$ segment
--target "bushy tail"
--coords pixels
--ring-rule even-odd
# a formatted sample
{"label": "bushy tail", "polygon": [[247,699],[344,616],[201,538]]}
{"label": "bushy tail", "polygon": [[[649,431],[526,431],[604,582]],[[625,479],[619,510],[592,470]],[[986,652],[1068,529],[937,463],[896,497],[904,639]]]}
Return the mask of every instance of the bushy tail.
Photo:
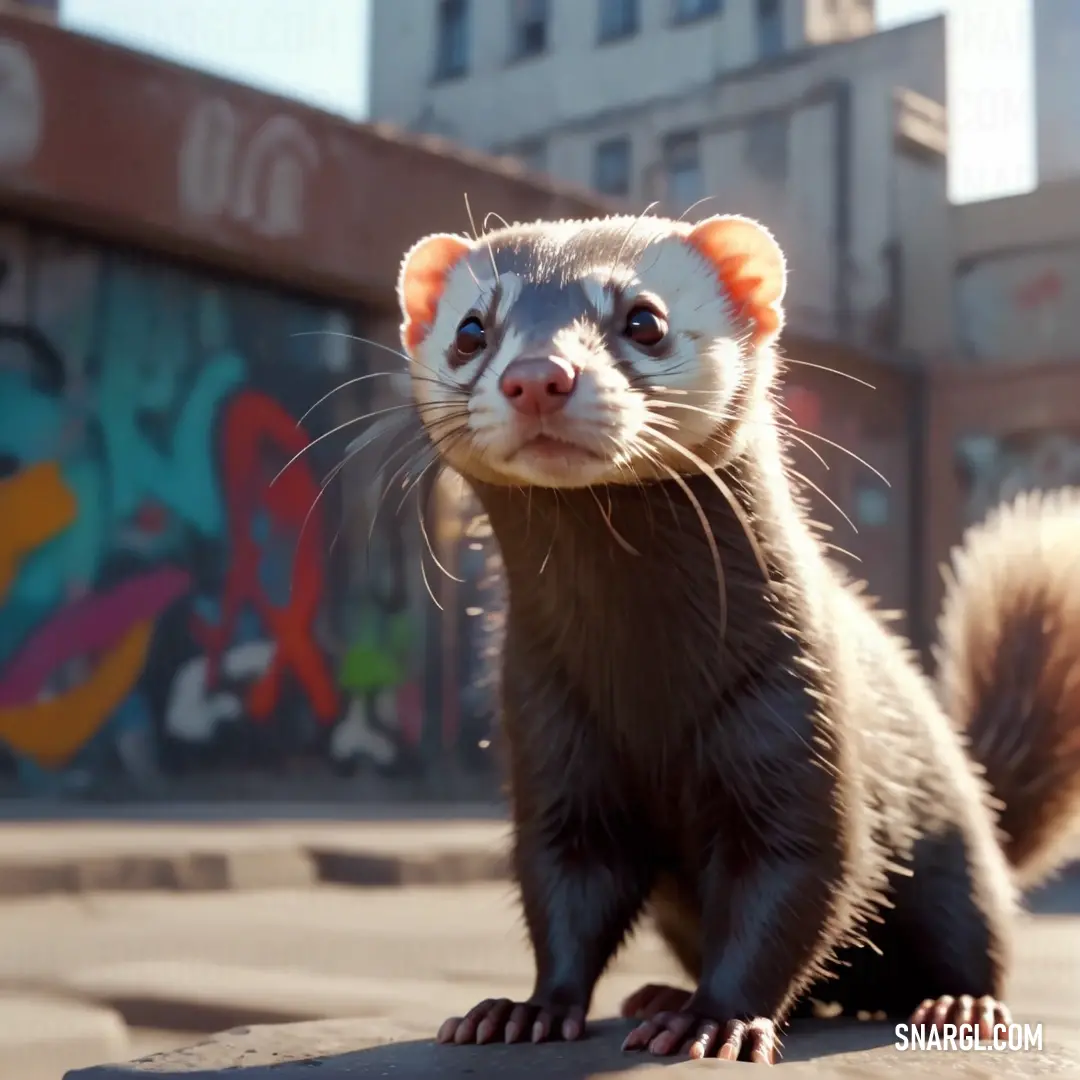
{"label": "bushy tail", "polygon": [[983,523],[968,530],[946,573],[947,585],[936,653],[938,687],[947,712],[969,739],[972,756],[983,766],[995,797],[1003,804],[999,823],[1004,836],[1004,849],[1022,887],[1031,887],[1054,868],[1080,817],[1080,489],[1025,494],[994,511]]}

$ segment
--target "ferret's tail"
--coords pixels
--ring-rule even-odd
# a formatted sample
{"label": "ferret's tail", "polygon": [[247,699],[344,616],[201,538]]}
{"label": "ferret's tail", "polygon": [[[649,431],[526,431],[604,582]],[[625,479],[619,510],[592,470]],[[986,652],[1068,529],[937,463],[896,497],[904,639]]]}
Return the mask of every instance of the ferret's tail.
{"label": "ferret's tail", "polygon": [[1080,488],[1027,494],[995,510],[982,524],[972,527],[952,555],[936,652],[938,688],[947,712],[968,737],[973,758],[984,768],[994,796],[1003,804],[999,821],[1005,852],[1022,887],[1031,887],[1054,868],[1080,816]]}

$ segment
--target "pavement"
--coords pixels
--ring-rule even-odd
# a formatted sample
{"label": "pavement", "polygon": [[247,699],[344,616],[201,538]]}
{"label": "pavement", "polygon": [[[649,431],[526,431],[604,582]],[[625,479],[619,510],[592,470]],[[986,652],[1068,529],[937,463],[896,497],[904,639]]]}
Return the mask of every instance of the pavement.
{"label": "pavement", "polygon": [[[743,1068],[719,1063],[657,1065],[618,1050],[625,1023],[612,1019],[623,997],[645,980],[678,978],[658,938],[645,929],[619,958],[598,989],[591,1038],[572,1046],[441,1048],[431,1042],[440,1021],[491,995],[527,995],[532,975],[513,890],[495,875],[504,871],[505,824],[497,820],[446,821],[436,814],[410,822],[301,820],[252,822],[50,822],[0,824],[0,881],[15,867],[96,866],[70,874],[65,887],[0,897],[0,1079],[70,1080],[113,1080],[146,1074],[204,1080],[225,1075],[232,1080],[308,1080],[317,1064],[320,1080],[367,1076],[499,1076],[640,1078],[652,1069]],[[1036,914],[1023,916],[1012,1004],[1019,1020],[1044,1024],[1044,1051],[1012,1054],[897,1053],[890,1030],[871,1023],[829,1022],[791,1030],[783,1067],[812,1076],[939,1075],[991,1077],[1080,1074],[1080,875],[1069,874],[1037,899]],[[212,855],[226,871],[154,876],[129,871],[138,860],[155,858],[172,867],[206,866]],[[315,870],[297,876],[298,851]],[[325,878],[329,864],[345,884]]]}

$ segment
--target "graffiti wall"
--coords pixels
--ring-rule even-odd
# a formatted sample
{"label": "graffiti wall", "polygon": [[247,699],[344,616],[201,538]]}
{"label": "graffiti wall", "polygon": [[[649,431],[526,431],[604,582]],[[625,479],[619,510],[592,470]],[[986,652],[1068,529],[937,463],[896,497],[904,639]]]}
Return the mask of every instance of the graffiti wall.
{"label": "graffiti wall", "polygon": [[954,286],[954,297],[957,339],[964,353],[972,359],[987,361],[1008,361],[1067,358],[1080,351],[1080,248],[1061,247],[1012,252],[981,259],[958,273]]}
{"label": "graffiti wall", "polygon": [[324,482],[346,444],[322,433],[381,404],[370,380],[334,397],[301,426],[303,412],[355,370],[346,314],[311,302],[43,233],[0,225],[0,773],[23,791],[121,791],[215,770],[401,773],[421,767],[426,620],[436,613],[420,580],[415,518],[382,504],[378,469],[359,453],[334,484]]}
{"label": "graffiti wall", "polygon": [[992,435],[970,435],[959,440],[957,447],[957,465],[962,481],[961,488],[965,495],[963,522],[965,526],[979,521],[1000,502],[1007,501],[1026,490],[1048,490],[1080,483],[1080,431],[1059,431],[1017,432],[1003,437]]}

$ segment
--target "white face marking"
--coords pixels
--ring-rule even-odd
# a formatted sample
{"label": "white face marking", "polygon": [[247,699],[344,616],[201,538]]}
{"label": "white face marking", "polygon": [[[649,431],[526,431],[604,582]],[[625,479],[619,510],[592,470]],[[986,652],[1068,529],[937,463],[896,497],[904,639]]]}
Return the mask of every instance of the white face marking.
{"label": "white face marking", "polygon": [[615,297],[611,273],[594,272],[582,278],[581,283],[590,306],[596,311],[598,320],[610,318],[613,313]]}
{"label": "white face marking", "polygon": [[655,397],[668,404],[657,411],[676,422],[676,427],[664,432],[688,450],[703,443],[716,428],[716,417],[723,413],[742,376],[746,359],[741,339],[745,330],[738,325],[729,301],[718,286],[715,268],[678,237],[663,238],[650,245],[637,262],[629,289],[656,297],[666,308],[674,344],[671,356],[661,361],[644,359],[635,366]]}
{"label": "white face marking", "polygon": [[[718,282],[715,268],[680,236],[659,234],[633,263],[595,267],[564,287],[580,289],[582,310],[562,327],[551,326],[547,301],[528,293],[532,279],[504,270],[496,280],[488,251],[478,248],[449,272],[430,332],[415,351],[414,395],[434,437],[467,427],[468,438],[445,450],[449,461],[467,474],[470,463],[503,482],[551,487],[575,487],[636,480],[634,468],[651,454],[683,468],[689,463],[666,440],[692,451],[713,436],[754,357],[747,339],[749,327],[738,319]],[[545,417],[521,416],[500,389],[500,380],[511,362],[538,347],[576,369],[576,387],[562,409]],[[639,294],[666,313],[670,333],[663,355],[651,355],[624,339],[612,344],[613,322]],[[498,296],[488,347],[463,363],[451,364],[447,356],[459,325],[470,312],[488,312],[497,288]],[[567,442],[566,455],[548,445],[542,454],[532,443],[539,435]]]}

